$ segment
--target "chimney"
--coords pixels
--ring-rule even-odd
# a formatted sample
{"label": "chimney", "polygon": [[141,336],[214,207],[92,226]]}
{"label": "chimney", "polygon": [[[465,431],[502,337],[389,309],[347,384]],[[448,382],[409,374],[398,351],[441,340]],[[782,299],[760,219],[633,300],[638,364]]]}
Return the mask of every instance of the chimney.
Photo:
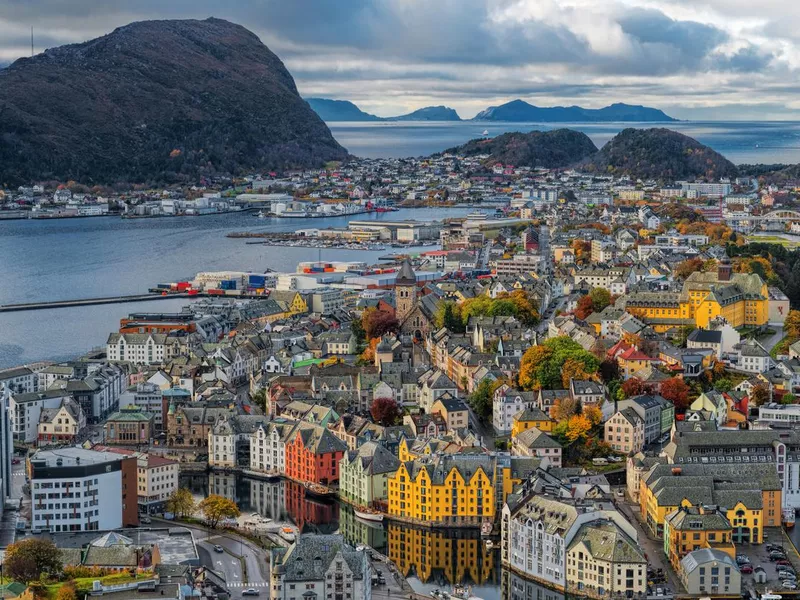
{"label": "chimney", "polygon": [[718,281],[723,282],[730,281],[732,269],[730,261],[727,257],[723,257],[718,265]]}

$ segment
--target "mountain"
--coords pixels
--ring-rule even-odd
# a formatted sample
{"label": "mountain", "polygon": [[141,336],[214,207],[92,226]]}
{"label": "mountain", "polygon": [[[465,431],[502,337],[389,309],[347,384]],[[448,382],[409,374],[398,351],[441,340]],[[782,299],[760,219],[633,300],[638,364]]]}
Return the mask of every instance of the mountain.
{"label": "mountain", "polygon": [[123,26],[109,34],[87,42],[55,48],[31,58],[20,59],[0,72],[0,183],[50,179],[95,182],[136,182],[193,180],[202,175],[237,174],[252,170],[313,166],[348,157],[323,122],[299,95],[292,77],[279,59],[249,30],[221,19],[146,21]]}
{"label": "mountain", "polygon": [[307,98],[306,100],[312,109],[322,120],[327,122],[346,121],[380,121],[384,119],[365,112],[360,109],[352,102],[343,100],[335,100],[323,98]]}
{"label": "mountain", "polygon": [[662,128],[640,129],[627,128],[614,137],[596,154],[586,159],[577,165],[581,170],[606,174],[621,175],[625,174],[635,178],[675,180],[696,178],[712,180],[722,177],[734,177],[737,173],[736,166],[714,150],[689,137],[674,131]]}
{"label": "mountain", "polygon": [[454,109],[444,106],[433,106],[419,109],[407,114],[394,117],[390,117],[386,120],[393,121],[461,121],[461,119]]}
{"label": "mountain", "polygon": [[568,129],[559,129],[545,132],[535,131],[527,133],[514,132],[502,134],[494,138],[486,139],[474,139],[461,146],[449,149],[446,153],[470,156],[489,154],[486,164],[493,164],[499,162],[516,166],[523,166],[553,168],[565,167],[597,153],[597,148],[586,134]]}
{"label": "mountain", "polygon": [[537,107],[526,102],[518,99],[496,107],[490,107],[475,115],[474,120],[483,121],[549,122],[600,122],[623,121],[647,122],[654,121],[675,121],[660,110],[642,106],[637,106],[618,103],[599,109],[588,109],[577,106],[565,107]]}

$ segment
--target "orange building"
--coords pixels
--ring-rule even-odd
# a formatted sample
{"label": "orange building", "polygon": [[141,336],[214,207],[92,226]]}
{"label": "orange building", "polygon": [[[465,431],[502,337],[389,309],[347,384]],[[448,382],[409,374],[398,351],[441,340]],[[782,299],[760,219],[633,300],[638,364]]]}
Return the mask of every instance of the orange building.
{"label": "orange building", "polygon": [[290,435],[285,447],[285,472],[287,476],[298,481],[315,483],[326,485],[337,482],[339,478],[339,463],[348,449],[347,445],[330,431],[324,427],[307,423],[299,423],[296,429]]}

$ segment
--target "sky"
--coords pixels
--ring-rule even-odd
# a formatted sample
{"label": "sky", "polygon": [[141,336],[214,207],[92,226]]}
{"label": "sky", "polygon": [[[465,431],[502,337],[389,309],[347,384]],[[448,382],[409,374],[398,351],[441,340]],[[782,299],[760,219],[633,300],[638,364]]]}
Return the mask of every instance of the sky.
{"label": "sky", "polygon": [[487,107],[520,98],[538,106],[576,105],[597,108],[616,102],[654,106],[677,118],[701,120],[800,120],[800,0],[487,0],[135,0],[0,0],[0,65],[30,54],[30,27],[34,28],[34,50],[95,38],[134,20],[219,17],[236,22],[255,32],[287,65],[302,95],[350,100],[364,110],[382,116],[401,114],[427,105],[448,105],[466,119]]}

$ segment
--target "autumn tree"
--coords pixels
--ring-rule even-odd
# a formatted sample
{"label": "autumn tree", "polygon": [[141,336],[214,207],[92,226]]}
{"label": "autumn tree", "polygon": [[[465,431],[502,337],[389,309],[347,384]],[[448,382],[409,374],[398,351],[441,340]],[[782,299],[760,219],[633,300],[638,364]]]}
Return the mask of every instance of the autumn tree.
{"label": "autumn tree", "polygon": [[582,414],[577,414],[570,417],[567,423],[567,428],[565,434],[567,438],[571,443],[579,439],[586,439],[592,428],[592,424],[586,416]]}
{"label": "autumn tree", "polygon": [[596,287],[590,292],[589,296],[592,302],[594,312],[600,312],[608,306],[611,302],[611,295],[609,291],[603,288]]}
{"label": "autumn tree", "polygon": [[7,547],[3,563],[5,574],[12,579],[25,584],[38,579],[43,575],[50,577],[59,574],[62,569],[61,551],[51,540],[43,539],[27,539],[22,541],[11,544]]}
{"label": "autumn tree", "polygon": [[548,339],[540,345],[529,348],[523,356],[520,363],[519,382],[524,389],[559,389],[562,385],[562,369],[568,360],[572,360],[582,365],[583,373],[587,375],[593,375],[598,371],[599,361],[592,353],[585,350],[576,342],[568,337],[563,336]]}
{"label": "autumn tree", "polygon": [[166,505],[167,510],[180,517],[187,517],[193,515],[196,510],[196,503],[190,491],[185,488],[178,488],[171,494],[167,500]]}
{"label": "autumn tree", "polygon": [[202,513],[208,524],[211,528],[216,528],[220,521],[230,518],[237,518],[240,514],[239,508],[234,501],[219,495],[213,494],[204,499],[199,503],[198,508]]}
{"label": "autumn tree", "polygon": [[580,320],[584,320],[590,315],[594,312],[594,305],[590,296],[588,295],[584,295],[577,301],[576,307],[574,311],[574,315]]}
{"label": "autumn tree", "polygon": [[750,402],[755,406],[760,406],[770,401],[770,392],[766,385],[762,384],[758,384],[753,387],[750,393],[749,398]]}
{"label": "autumn tree", "polygon": [[377,347],[380,342],[380,338],[375,338],[371,339],[359,357],[359,361],[363,364],[372,364],[374,361]]}
{"label": "autumn tree", "polygon": [[663,381],[660,386],[660,395],[669,401],[674,405],[676,411],[683,412],[689,407],[689,393],[690,389],[682,377],[677,376]]}
{"label": "autumn tree", "polygon": [[379,397],[374,399],[370,406],[370,413],[374,421],[384,426],[390,426],[395,424],[402,413],[401,409],[397,403],[393,398],[385,397]]}
{"label": "autumn tree", "polygon": [[362,313],[361,322],[367,340],[378,338],[387,333],[395,333],[399,331],[399,323],[395,316],[391,313],[386,311],[381,311],[375,308],[368,308]]}
{"label": "autumn tree", "polygon": [[593,379],[593,374],[587,373],[585,369],[586,365],[579,360],[571,358],[566,360],[562,368],[562,385],[564,389],[569,389],[571,379],[580,380]]}
{"label": "autumn tree", "polygon": [[582,413],[590,422],[594,426],[598,425],[602,423],[603,417],[602,410],[598,406],[594,405],[588,405],[583,407]]}
{"label": "autumn tree", "polygon": [[640,395],[650,393],[651,387],[646,384],[640,379],[636,377],[631,377],[631,378],[623,382],[621,388],[622,392],[626,398],[629,398]]}
{"label": "autumn tree", "polygon": [[77,591],[75,581],[71,580],[66,582],[59,588],[55,598],[55,600],[77,600]]}
{"label": "autumn tree", "polygon": [[568,396],[556,400],[551,407],[549,413],[551,418],[557,422],[568,421],[570,418],[578,413],[580,406],[579,401]]}
{"label": "autumn tree", "polygon": [[527,326],[531,326],[536,325],[539,321],[540,316],[537,308],[534,304],[528,292],[520,289],[509,293],[501,293],[497,298],[510,300],[513,304],[515,308],[515,315],[521,323]]}
{"label": "autumn tree", "polygon": [[682,279],[686,279],[694,272],[699,272],[703,270],[703,260],[699,258],[691,258],[678,263],[673,269],[673,273],[676,278]]}
{"label": "autumn tree", "polygon": [[800,310],[790,310],[787,315],[783,327],[784,333],[792,342],[800,339]]}
{"label": "autumn tree", "polygon": [[434,317],[434,323],[437,328],[446,328],[452,332],[461,333],[465,332],[465,326],[461,314],[461,306],[453,301],[441,301]]}

